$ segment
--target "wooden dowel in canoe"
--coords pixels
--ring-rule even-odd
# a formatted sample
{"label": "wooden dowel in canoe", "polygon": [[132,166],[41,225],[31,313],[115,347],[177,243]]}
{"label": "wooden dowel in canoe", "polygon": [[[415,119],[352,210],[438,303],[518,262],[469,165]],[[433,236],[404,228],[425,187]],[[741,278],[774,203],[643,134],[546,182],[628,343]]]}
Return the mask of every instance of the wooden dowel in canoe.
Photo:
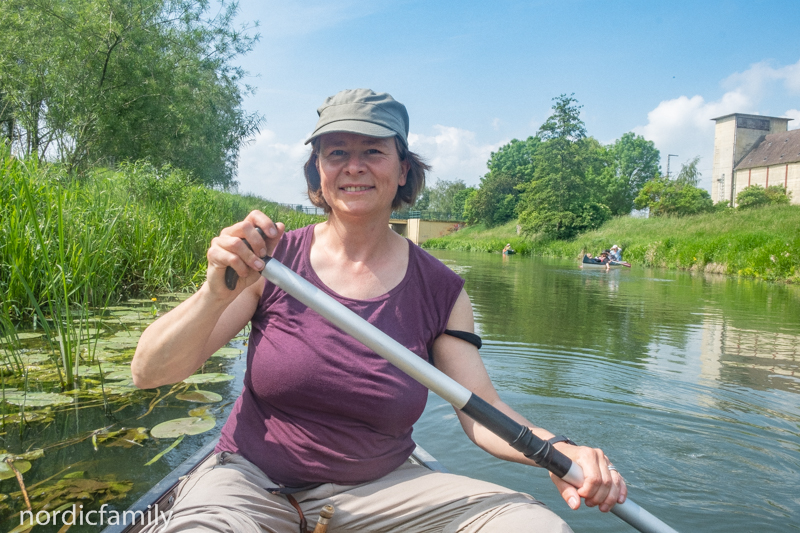
{"label": "wooden dowel in canoe", "polygon": [[326,533],[328,526],[328,524],[334,513],[334,507],[331,505],[325,505],[320,512],[319,518],[313,533]]}

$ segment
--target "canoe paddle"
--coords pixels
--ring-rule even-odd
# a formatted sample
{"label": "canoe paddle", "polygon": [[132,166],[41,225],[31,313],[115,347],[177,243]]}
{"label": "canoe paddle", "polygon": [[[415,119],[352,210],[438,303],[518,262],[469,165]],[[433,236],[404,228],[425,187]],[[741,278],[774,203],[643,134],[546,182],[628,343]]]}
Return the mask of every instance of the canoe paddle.
{"label": "canoe paddle", "polygon": [[[584,479],[582,469],[550,444],[533,434],[529,428],[515,421],[421,358],[287,267],[269,256],[261,258],[265,265],[260,275],[356,339],[423,385],[488,429],[526,456],[573,486],[580,487]],[[610,511],[643,533],[676,533],[678,532],[631,500],[627,498],[624,503],[615,505]],[[225,274],[226,285],[231,290],[235,289],[239,276],[229,265]],[[262,237],[266,239],[260,228],[256,228]]]}

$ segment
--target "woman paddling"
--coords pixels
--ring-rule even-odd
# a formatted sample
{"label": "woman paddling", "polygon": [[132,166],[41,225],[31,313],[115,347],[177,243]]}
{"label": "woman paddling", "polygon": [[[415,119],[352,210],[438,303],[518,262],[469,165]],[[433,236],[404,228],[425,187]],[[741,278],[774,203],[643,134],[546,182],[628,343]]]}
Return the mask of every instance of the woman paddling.
{"label": "woman paddling", "polygon": [[[170,530],[297,532],[301,514],[316,515],[326,503],[337,508],[328,531],[570,531],[563,521],[533,498],[496,485],[456,475],[433,472],[406,461],[415,447],[411,437],[412,427],[424,409],[428,391],[412,379],[260,276],[261,257],[268,253],[518,422],[525,424],[582,467],[586,481],[577,489],[551,476],[569,506],[577,509],[581,499],[605,512],[626,498],[626,485],[601,450],[575,445],[529,423],[499,399],[474,343],[472,309],[461,278],[425,252],[389,229],[391,209],[412,204],[424,184],[426,165],[408,149],[408,117],[405,107],[388,95],[361,89],[344,91],[327,99],[318,111],[320,120],[309,140],[313,149],[305,168],[310,200],[328,213],[328,221],[284,234],[284,226],[255,211],[213,239],[209,250],[207,280],[195,295],[150,326],[143,334],[131,366],[138,387],[151,388],[185,379],[248,323],[252,324],[244,389],[222,431],[217,453],[182,483],[169,525]],[[458,411],[463,429],[476,444],[497,457],[525,464],[535,464]],[[225,270],[234,267],[240,278],[233,292],[225,286]]]}

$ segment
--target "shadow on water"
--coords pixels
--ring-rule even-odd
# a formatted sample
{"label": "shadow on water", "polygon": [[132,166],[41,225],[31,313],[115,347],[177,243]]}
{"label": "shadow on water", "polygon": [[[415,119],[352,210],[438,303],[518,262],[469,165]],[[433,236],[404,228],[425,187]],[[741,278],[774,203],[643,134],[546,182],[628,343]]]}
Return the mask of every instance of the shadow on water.
{"label": "shadow on water", "polygon": [[[800,531],[800,368],[797,361],[800,344],[800,292],[797,287],[698,274],[641,269],[583,271],[573,262],[525,257],[438,251],[434,254],[464,277],[475,311],[478,330],[484,340],[483,359],[503,399],[533,422],[585,444],[602,448],[626,476],[634,500],[680,531]],[[471,444],[461,431],[451,408],[432,395],[424,417],[416,427],[415,438],[452,471],[479,477],[531,493],[549,505],[580,532],[633,530],[612,515],[601,516],[594,508],[571,512],[542,472],[492,459]]]}

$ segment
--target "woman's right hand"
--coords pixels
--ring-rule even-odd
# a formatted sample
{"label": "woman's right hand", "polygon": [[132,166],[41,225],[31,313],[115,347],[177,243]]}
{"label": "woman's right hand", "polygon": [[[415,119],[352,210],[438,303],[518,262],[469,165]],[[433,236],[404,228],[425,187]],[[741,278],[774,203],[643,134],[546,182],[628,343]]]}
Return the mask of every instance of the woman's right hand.
{"label": "woman's right hand", "polygon": [[[261,257],[272,254],[285,230],[284,224],[275,222],[258,210],[251,212],[244,220],[222,230],[219,236],[214,238],[207,253],[208,264],[207,279],[207,289],[219,297],[231,301],[245,289],[259,279],[261,270],[265,267]],[[229,266],[235,270],[240,278],[234,291],[229,290],[225,282],[225,271]],[[256,231],[257,226],[267,236],[266,240]],[[247,245],[242,239],[246,240],[252,250]]]}

